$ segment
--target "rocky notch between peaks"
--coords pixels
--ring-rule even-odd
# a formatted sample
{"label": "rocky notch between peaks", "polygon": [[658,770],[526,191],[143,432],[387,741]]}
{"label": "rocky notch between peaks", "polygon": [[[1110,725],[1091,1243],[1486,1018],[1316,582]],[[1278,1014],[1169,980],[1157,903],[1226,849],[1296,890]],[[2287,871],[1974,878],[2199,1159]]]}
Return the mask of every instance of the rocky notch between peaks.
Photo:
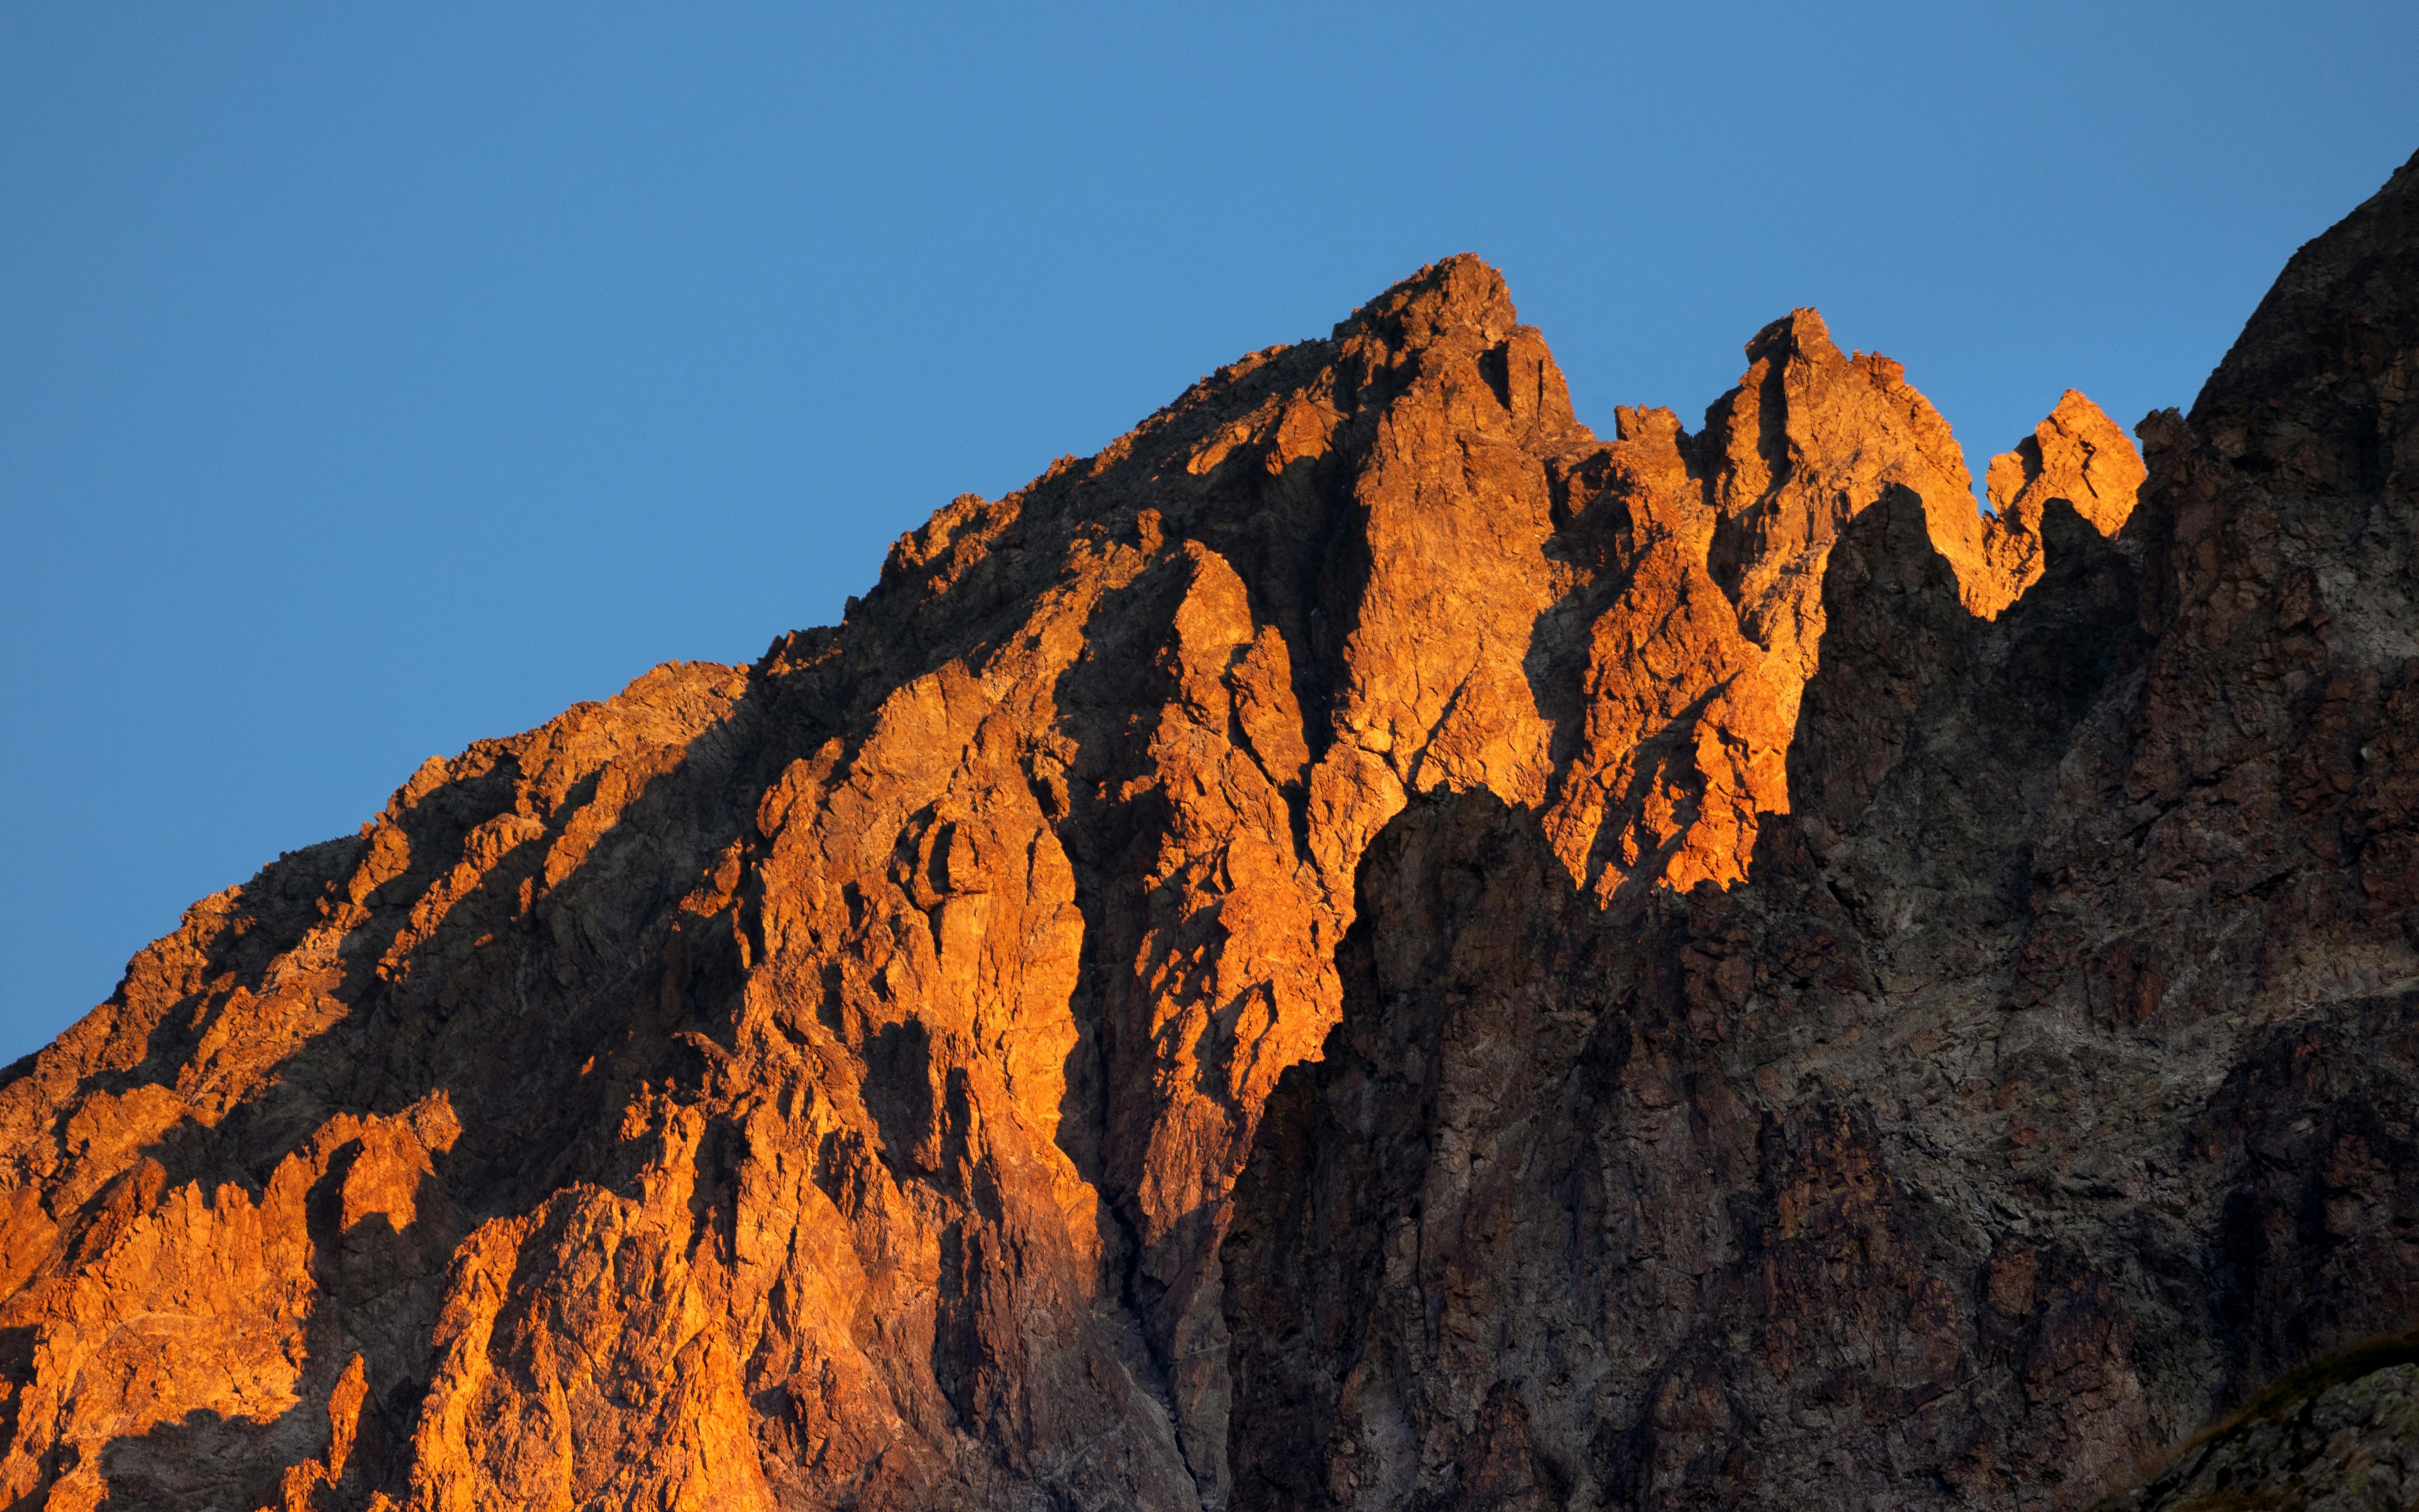
{"label": "rocky notch between peaks", "polygon": [[33,1507],[2077,1507],[2303,1359],[2414,1324],[2419,1106],[2419,166],[2411,168],[2294,260],[2190,414],[2145,422],[2149,464],[2078,393],[1991,471],[1985,517],[1947,425],[1887,358],[1841,352],[1811,310],[1771,324],[1694,434],[1666,409],[1623,409],[1610,443],[1578,424],[1547,347],[1475,258],[1426,268],[1317,339],[1222,368],[1113,445],[997,501],[963,497],[903,539],[843,625],[786,636],[753,668],[668,664],[609,702],[423,767],[362,833],[283,857],[138,956],[112,999],[0,1084],[0,1505]]}

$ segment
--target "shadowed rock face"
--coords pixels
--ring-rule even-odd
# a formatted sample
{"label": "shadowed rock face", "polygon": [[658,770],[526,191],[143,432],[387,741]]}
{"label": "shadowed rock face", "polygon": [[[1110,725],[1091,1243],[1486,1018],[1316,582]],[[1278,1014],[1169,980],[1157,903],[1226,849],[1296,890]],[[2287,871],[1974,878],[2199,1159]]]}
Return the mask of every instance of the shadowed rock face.
{"label": "shadowed rock face", "polygon": [[[2042,576],[1995,621],[1978,619],[1928,500],[1899,490],[1843,526],[1824,577],[1820,657],[1786,753],[1788,815],[1760,825],[1746,887],[1623,890],[1606,907],[1573,886],[1540,814],[1475,792],[1421,798],[1371,848],[1341,963],[1346,1013],[1321,1057],[1285,1074],[1238,1189],[1225,1253],[1239,1504],[1283,1507],[2083,1505],[2284,1367],[2419,1320],[2419,167],[2406,167],[2379,197],[2298,256],[2189,418],[2157,416],[2143,505],[2111,542],[2070,502],[2001,499],[2042,547]],[[2379,1444],[2412,1423],[2390,1381],[2330,1406],[2351,1439],[2243,1443],[2183,1467],[2289,1496],[2288,1478],[2400,1464]],[[2103,475],[2104,441],[2072,400],[2042,427],[2021,484]]]}
{"label": "shadowed rock face", "polygon": [[2411,441],[2412,171],[2296,261],[2191,418],[2157,420],[2149,484],[2122,435],[2070,393],[1979,514],[1949,428],[1887,358],[1841,352],[1811,310],[1771,325],[1695,435],[1666,409],[1624,409],[1610,443],[1579,425],[1546,346],[1475,258],[1423,269],[1333,331],[1222,368],[1113,445],[996,502],[966,496],[903,538],[843,625],[785,637],[754,668],[666,665],[608,702],[424,767],[361,835],[287,856],[138,956],[113,999],[0,1084],[0,1505],[900,1507],[2072,1504],[2286,1364],[2410,1319],[2414,940]]}
{"label": "shadowed rock face", "polygon": [[2191,1443],[2146,1480],[2104,1501],[2095,1512],[2232,1512],[2248,1507],[2293,1508],[2298,1512],[2400,1512],[2419,1501],[2419,1346],[2403,1339],[2380,1342],[2312,1363],[2288,1375],[2230,1419]]}

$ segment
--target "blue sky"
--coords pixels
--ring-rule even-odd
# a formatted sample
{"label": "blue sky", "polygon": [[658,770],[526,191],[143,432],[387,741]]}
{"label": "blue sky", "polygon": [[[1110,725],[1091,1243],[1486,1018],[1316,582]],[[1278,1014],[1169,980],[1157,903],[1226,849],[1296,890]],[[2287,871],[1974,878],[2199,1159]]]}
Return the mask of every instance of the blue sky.
{"label": "blue sky", "polygon": [[2186,405],[2284,260],[2419,149],[2419,7],[2408,5],[1344,6],[1006,7],[15,5],[0,9],[0,685],[12,717],[0,769],[0,1063],[39,1045],[110,992],[129,953],[276,854],[356,826],[425,756],[529,726],[670,657],[749,660],[784,629],[834,620],[893,537],[959,492],[1006,493],[1062,454],[1092,452],[1215,365],[1249,349],[1317,333],[1422,262],[1467,249],[1496,262],[1563,362],[1582,418],[1608,431],[1615,403],[1669,403],[1690,421],[1738,374],[1742,341],[1794,304],[1820,306],[1841,343],[1900,358],[1981,463],[2076,385],[2129,425],[2153,406]]}

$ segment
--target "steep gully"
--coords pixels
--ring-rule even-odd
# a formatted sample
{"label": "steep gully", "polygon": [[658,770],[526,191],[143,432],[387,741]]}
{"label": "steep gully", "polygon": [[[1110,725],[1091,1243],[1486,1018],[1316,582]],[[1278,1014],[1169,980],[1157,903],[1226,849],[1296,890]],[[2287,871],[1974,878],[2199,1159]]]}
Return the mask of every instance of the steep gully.
{"label": "steep gully", "polygon": [[753,669],[668,664],[615,699],[424,767],[361,834],[285,856],[138,956],[112,999],[0,1083],[0,1504],[14,1506],[2076,1506],[2288,1365],[2412,1322],[2419,991],[2419,620],[2412,617],[2419,170],[2297,255],[2192,412],[2145,421],[2149,463],[2078,393],[1990,471],[1984,517],[1947,426],[1886,358],[1841,353],[1810,310],[1767,326],[1696,434],[1665,410],[1624,409],[1610,444],[1578,424],[1546,347],[1474,258],[1427,268],[1318,339],[1222,368],[1119,441],[998,501],[964,497],[903,539],[842,625],[785,636]]}

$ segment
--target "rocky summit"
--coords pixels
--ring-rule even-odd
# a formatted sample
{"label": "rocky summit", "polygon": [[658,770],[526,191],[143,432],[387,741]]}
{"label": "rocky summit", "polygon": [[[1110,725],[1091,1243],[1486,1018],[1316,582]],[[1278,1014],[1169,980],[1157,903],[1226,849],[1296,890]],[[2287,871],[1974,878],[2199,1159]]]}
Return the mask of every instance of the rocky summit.
{"label": "rocky summit", "polygon": [[2074,391],[1986,471],[1986,514],[1949,426],[1888,358],[1841,349],[1811,309],[1754,332],[1742,378],[1690,429],[1670,409],[1622,409],[1610,441],[1578,423],[1548,347],[1475,257],[1424,268],[1333,331],[1221,368],[1112,445],[998,501],[963,496],[902,539],[840,625],[786,635],[753,667],[666,664],[612,699],[422,767],[374,821],[195,904],[86,1019],[0,1076],[0,1507],[1047,1509],[2153,1507],[2322,1487],[2331,1505],[2404,1505],[2418,1455],[2419,1141],[2419,160],[2291,261],[2194,407],[2122,431]]}

